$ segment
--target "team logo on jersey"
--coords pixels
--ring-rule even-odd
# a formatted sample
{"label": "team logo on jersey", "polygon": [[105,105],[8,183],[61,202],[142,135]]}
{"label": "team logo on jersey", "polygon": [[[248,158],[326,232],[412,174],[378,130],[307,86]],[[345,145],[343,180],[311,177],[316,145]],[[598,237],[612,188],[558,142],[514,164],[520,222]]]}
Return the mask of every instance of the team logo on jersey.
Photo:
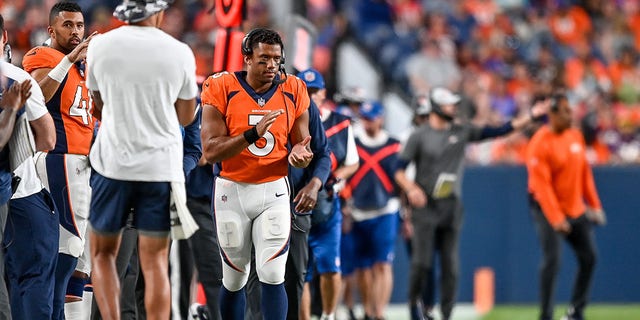
{"label": "team logo on jersey", "polygon": [[262,107],[266,104],[266,100],[264,98],[260,97],[257,101],[258,105],[261,107]]}
{"label": "team logo on jersey", "polygon": [[228,199],[226,195],[222,195],[221,199],[223,202],[227,202],[227,198]]}
{"label": "team logo on jersey", "polygon": [[451,137],[450,135],[448,139],[450,144],[454,144],[458,142],[459,140],[457,136],[456,135],[452,135]]}

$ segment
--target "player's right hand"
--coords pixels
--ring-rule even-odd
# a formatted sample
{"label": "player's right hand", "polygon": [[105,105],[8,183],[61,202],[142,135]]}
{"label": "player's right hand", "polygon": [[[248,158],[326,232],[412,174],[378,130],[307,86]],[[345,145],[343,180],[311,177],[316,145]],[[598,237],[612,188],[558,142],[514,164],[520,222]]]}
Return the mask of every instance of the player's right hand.
{"label": "player's right hand", "polygon": [[553,226],[554,230],[559,233],[561,233],[565,235],[567,235],[571,233],[572,228],[570,224],[567,220],[565,220],[560,223],[556,225]]}
{"label": "player's right hand", "polygon": [[4,90],[0,104],[0,108],[5,109],[9,109],[18,110],[24,107],[26,101],[30,96],[31,82],[28,80],[26,80],[21,83],[14,82],[8,89]]}
{"label": "player's right hand", "polygon": [[79,44],[68,54],[67,53],[67,58],[73,63],[80,61],[81,61],[86,58],[86,54],[88,45],[90,41],[98,32],[96,31],[89,36]]}
{"label": "player's right hand", "polygon": [[277,118],[279,116],[285,113],[283,109],[279,109],[270,112],[263,117],[258,123],[256,126],[256,129],[260,137],[264,136],[266,133],[271,127]]}
{"label": "player's right hand", "polygon": [[414,187],[409,190],[406,195],[410,205],[414,208],[423,208],[427,203],[427,197],[424,191],[419,187]]}

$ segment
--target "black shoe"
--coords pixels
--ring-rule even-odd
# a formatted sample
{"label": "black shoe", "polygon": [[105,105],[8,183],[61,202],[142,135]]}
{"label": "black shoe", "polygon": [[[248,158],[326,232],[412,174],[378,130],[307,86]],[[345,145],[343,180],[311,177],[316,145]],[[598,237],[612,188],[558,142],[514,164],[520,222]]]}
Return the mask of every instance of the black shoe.
{"label": "black shoe", "polygon": [[357,320],[357,319],[353,310],[354,309],[349,308],[348,311],[349,316],[349,320]]}
{"label": "black shoe", "polygon": [[191,305],[190,310],[191,315],[192,319],[197,320],[208,320],[209,318],[207,309],[205,305],[202,305],[195,303]]}
{"label": "black shoe", "polygon": [[413,304],[411,305],[410,306],[410,314],[411,320],[427,320],[424,315],[423,312],[422,307],[418,304]]}

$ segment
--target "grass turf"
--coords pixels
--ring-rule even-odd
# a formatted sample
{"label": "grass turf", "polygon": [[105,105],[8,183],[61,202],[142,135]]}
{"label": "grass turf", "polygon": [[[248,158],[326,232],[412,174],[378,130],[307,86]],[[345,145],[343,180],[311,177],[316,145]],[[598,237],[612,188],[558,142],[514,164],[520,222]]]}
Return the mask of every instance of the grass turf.
{"label": "grass turf", "polygon": [[[585,319],[590,320],[640,320],[640,304],[590,304],[586,310]],[[533,305],[499,305],[480,319],[485,320],[533,320],[537,319],[539,315],[537,306]],[[556,306],[554,319],[560,319],[566,310],[567,306]]]}

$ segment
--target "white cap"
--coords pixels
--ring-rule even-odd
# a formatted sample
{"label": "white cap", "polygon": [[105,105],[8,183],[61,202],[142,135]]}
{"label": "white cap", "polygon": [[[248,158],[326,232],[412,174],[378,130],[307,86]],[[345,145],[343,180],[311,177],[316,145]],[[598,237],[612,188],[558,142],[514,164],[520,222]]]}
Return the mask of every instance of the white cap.
{"label": "white cap", "polygon": [[420,95],[415,98],[415,114],[420,116],[427,115],[431,112],[432,108],[428,96],[424,95]]}
{"label": "white cap", "polygon": [[449,90],[445,88],[441,87],[435,87],[431,92],[431,100],[439,105],[453,105],[457,104],[461,100],[460,96],[453,93]]}

